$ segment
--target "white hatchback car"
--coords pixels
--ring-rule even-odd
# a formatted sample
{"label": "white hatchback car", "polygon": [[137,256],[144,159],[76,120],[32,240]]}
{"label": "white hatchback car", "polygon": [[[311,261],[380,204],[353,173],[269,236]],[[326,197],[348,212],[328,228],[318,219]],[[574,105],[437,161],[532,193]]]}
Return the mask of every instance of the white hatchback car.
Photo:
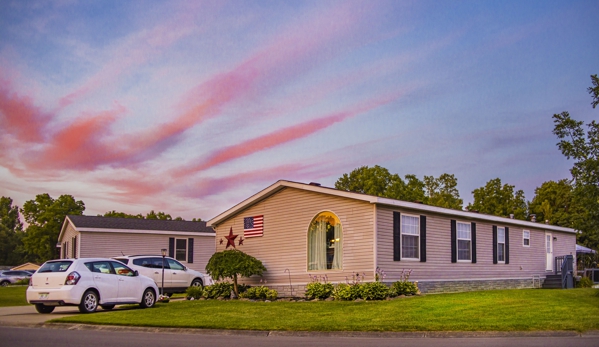
{"label": "white hatchback car", "polygon": [[152,279],[142,275],[123,264],[112,259],[100,258],[81,258],[79,259],[64,259],[47,261],[31,278],[26,294],[28,303],[34,304],[38,313],[51,313],[56,306],[78,306],[81,313],[94,312],[100,305],[104,310],[109,310],[118,304],[139,304],[143,309],[154,306],[158,292],[158,288]]}
{"label": "white hatchback car", "polygon": [[189,286],[201,286],[214,284],[209,275],[188,268],[175,259],[168,257],[164,257],[164,283],[162,277],[163,257],[156,255],[134,255],[132,256],[121,256],[113,258],[122,262],[140,273],[153,279],[159,288],[164,287],[165,294],[169,295],[175,293],[184,293]]}

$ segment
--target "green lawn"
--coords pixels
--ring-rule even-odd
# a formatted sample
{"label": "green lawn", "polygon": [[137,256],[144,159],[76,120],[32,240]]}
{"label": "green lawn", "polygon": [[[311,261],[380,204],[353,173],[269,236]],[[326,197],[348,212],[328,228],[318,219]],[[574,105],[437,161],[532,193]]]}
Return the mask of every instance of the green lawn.
{"label": "green lawn", "polygon": [[523,331],[546,330],[571,330],[582,331],[599,329],[599,291],[595,289],[551,290],[528,289],[524,290],[508,290],[432,295],[402,298],[391,301],[371,302],[275,302],[270,303],[239,301],[177,301],[166,304],[159,304],[153,309],[128,309],[99,314],[70,316],[54,321],[59,322],[98,324],[224,329],[323,331]]}
{"label": "green lawn", "polygon": [[13,306],[22,306],[29,305],[26,300],[26,294],[27,286],[9,286],[7,287],[0,287],[0,307]]}

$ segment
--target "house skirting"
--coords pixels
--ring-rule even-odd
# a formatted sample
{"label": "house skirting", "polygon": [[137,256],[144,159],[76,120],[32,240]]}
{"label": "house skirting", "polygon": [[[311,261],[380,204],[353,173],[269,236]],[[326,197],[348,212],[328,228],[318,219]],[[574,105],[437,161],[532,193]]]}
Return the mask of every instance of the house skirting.
{"label": "house skirting", "polygon": [[510,289],[541,288],[544,278],[533,280],[532,276],[531,278],[503,279],[488,279],[468,280],[446,281],[418,281],[418,287],[422,293],[441,293],[462,292],[487,290]]}
{"label": "house skirting", "polygon": [[[421,292],[425,294],[476,291],[487,290],[510,289],[541,288],[545,278],[536,278],[534,282],[532,276],[531,278],[501,279],[456,280],[446,281],[418,281],[417,284]],[[305,295],[306,285],[299,285],[295,284],[291,286],[287,285],[268,285],[269,288],[277,290],[279,298],[302,297]],[[388,282],[387,285],[391,286],[393,282]]]}

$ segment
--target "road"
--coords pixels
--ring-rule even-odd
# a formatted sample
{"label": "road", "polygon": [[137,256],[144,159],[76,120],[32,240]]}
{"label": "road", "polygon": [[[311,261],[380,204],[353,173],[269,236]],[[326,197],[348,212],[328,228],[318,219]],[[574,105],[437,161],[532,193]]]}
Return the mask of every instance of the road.
{"label": "road", "polygon": [[122,346],[133,347],[197,346],[224,347],[238,346],[249,347],[256,347],[283,346],[287,347],[304,346],[338,346],[342,347],[365,346],[377,346],[384,347],[388,346],[415,347],[429,346],[433,347],[506,346],[556,347],[560,346],[579,347],[599,347],[599,335],[536,337],[478,337],[408,338],[386,337],[364,337],[322,336],[318,333],[311,336],[281,336],[264,333],[241,335],[227,335],[227,331],[216,334],[196,333],[189,333],[184,330],[178,333],[171,333],[147,331],[143,332],[108,328],[96,330],[73,326],[69,329],[62,328],[3,326],[0,330],[0,346],[57,347],[83,346],[90,347]]}

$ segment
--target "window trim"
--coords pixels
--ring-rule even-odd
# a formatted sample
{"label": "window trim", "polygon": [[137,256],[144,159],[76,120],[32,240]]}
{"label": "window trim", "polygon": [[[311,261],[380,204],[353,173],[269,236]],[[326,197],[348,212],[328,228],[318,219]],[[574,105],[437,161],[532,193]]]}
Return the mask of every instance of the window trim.
{"label": "window trim", "polygon": [[[321,210],[316,212],[310,220],[306,228],[305,227],[306,232],[305,236],[306,244],[305,243],[306,249],[306,259],[305,264],[307,272],[330,273],[335,272],[344,272],[344,248],[345,240],[343,236],[344,234],[343,223],[341,219],[337,213],[331,210]],[[329,213],[335,216],[341,226],[341,267],[336,269],[335,268],[327,269],[310,269],[310,228],[314,220],[323,213]]]}
{"label": "window trim", "polygon": [[[470,222],[465,222],[457,221],[456,219],[456,260],[457,262],[468,263],[472,263],[472,226]],[[459,258],[460,254],[459,249],[459,241],[462,240],[468,240],[469,242],[469,259],[461,259]],[[468,226],[470,233],[470,238],[468,239],[460,238],[459,235],[459,224],[464,224]]]}
{"label": "window trim", "polygon": [[[188,239],[186,238],[175,238],[174,249],[174,257],[171,257],[174,259],[180,262],[187,262],[188,250]],[[184,260],[181,260],[177,258],[179,248],[177,246],[178,240],[183,240],[185,241],[185,245],[183,248],[184,252]]]}
{"label": "window trim", "polygon": [[[532,233],[528,230],[523,230],[523,239],[522,243],[523,247],[530,248],[531,234]],[[525,234],[528,233],[528,237],[525,237]],[[525,240],[528,240],[528,244],[525,243]]]}
{"label": "window trim", "polygon": [[[401,213],[400,218],[400,237],[402,237],[400,251],[400,259],[410,261],[420,261],[421,257],[420,242],[421,244],[420,215],[413,215],[409,214]],[[403,248],[405,244],[403,241],[404,230],[403,223],[403,216],[417,218],[417,232],[418,230],[417,239],[417,244],[418,258],[404,257],[403,252]],[[417,236],[414,234],[405,234],[411,236]]]}
{"label": "window trim", "polygon": [[[497,251],[497,263],[501,264],[505,264],[506,256],[506,228],[504,227],[497,226],[497,245],[496,243]],[[499,249],[500,245],[503,245],[503,260],[500,260],[500,254]],[[503,242],[500,242],[500,230],[503,230]]]}

